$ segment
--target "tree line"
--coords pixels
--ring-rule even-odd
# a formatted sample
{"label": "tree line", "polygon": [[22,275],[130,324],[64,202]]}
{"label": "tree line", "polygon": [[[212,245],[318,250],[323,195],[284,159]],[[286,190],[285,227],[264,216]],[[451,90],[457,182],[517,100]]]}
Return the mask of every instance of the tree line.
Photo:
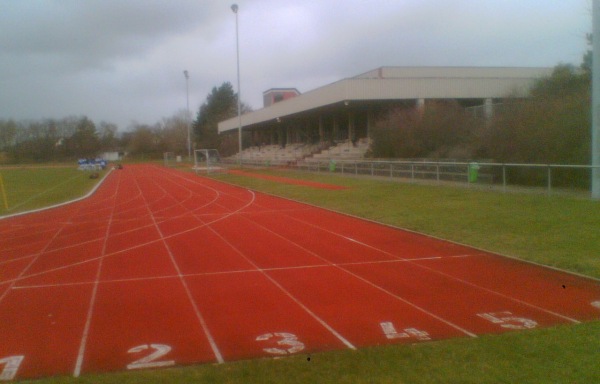
{"label": "tree line", "polygon": [[[381,158],[407,158],[452,159],[462,161],[481,160],[500,163],[526,163],[589,165],[591,160],[591,71],[583,65],[580,69],[569,65],[557,65],[550,76],[538,80],[530,91],[529,97],[508,99],[495,110],[492,118],[486,120],[468,113],[456,102],[438,102],[428,105],[422,113],[412,109],[397,109],[377,122],[372,134],[371,156]],[[534,170],[511,170],[511,181],[528,184],[539,184],[547,175]],[[587,187],[590,178],[584,173],[563,171],[561,176],[553,180],[555,185],[576,185]]]}
{"label": "tree line", "polygon": [[[125,132],[120,132],[116,124],[102,121],[98,125],[85,116],[73,116],[60,119],[49,119],[24,121],[4,120],[0,119],[0,163],[57,162],[97,156],[104,152],[116,151],[126,153],[132,158],[155,159],[161,158],[164,152],[173,152],[179,155],[187,155],[187,137],[190,126],[193,148],[215,148],[225,155],[234,154],[237,150],[237,138],[230,135],[220,136],[217,132],[217,125],[219,121],[235,116],[237,112],[237,96],[229,82],[224,82],[221,86],[213,88],[206,100],[199,108],[194,121],[189,120],[186,111],[180,111],[153,124],[142,124],[133,122]],[[249,106],[243,105],[243,111],[250,111]]]}

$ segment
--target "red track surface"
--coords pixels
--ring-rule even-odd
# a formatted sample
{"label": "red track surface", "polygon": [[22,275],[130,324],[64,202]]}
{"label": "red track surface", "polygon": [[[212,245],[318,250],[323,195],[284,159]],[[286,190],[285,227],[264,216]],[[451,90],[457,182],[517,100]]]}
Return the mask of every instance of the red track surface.
{"label": "red track surface", "polygon": [[140,165],[113,172],[91,198],[63,207],[0,221],[0,381],[62,374],[76,376],[88,372],[150,368],[250,358],[395,343],[410,343],[579,322],[600,318],[600,285],[597,281],[501,257],[459,245],[408,232],[159,167]]}

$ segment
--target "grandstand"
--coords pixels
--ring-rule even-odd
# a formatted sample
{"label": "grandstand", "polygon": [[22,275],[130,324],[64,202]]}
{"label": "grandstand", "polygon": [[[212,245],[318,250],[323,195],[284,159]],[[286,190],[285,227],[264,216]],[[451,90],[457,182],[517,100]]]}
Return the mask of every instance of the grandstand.
{"label": "grandstand", "polygon": [[[451,100],[485,119],[492,117],[496,107],[505,99],[527,97],[529,90],[537,79],[551,74],[553,68],[461,67],[382,67],[304,93],[270,98],[270,102],[261,109],[241,115],[241,129],[250,134],[251,145],[242,152],[243,161],[270,161],[278,164],[303,160],[331,158],[344,159],[361,158],[368,149],[371,131],[376,121],[393,109],[404,108],[426,109],[430,103],[442,100]],[[219,134],[237,134],[239,119],[235,117],[218,123]]]}

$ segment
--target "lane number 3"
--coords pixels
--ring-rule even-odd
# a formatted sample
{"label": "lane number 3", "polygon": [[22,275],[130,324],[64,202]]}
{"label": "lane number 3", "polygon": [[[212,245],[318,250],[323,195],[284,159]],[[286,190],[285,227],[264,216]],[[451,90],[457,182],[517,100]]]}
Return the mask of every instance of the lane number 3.
{"label": "lane number 3", "polygon": [[271,354],[282,355],[293,354],[302,351],[305,347],[304,343],[300,342],[297,337],[297,336],[291,333],[280,332],[278,333],[269,333],[261,335],[256,338],[256,341],[264,342],[268,341],[272,339],[276,342],[277,347],[263,348],[263,352],[264,351]]}

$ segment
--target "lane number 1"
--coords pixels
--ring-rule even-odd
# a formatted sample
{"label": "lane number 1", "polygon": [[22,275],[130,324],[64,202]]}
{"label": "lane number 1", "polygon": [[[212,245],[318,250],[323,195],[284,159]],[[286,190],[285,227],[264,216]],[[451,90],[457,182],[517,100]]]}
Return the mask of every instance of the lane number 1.
{"label": "lane number 1", "polygon": [[4,368],[0,372],[0,381],[8,381],[14,379],[23,360],[25,356],[19,355],[15,356],[10,356],[0,359],[0,366],[4,364]]}

